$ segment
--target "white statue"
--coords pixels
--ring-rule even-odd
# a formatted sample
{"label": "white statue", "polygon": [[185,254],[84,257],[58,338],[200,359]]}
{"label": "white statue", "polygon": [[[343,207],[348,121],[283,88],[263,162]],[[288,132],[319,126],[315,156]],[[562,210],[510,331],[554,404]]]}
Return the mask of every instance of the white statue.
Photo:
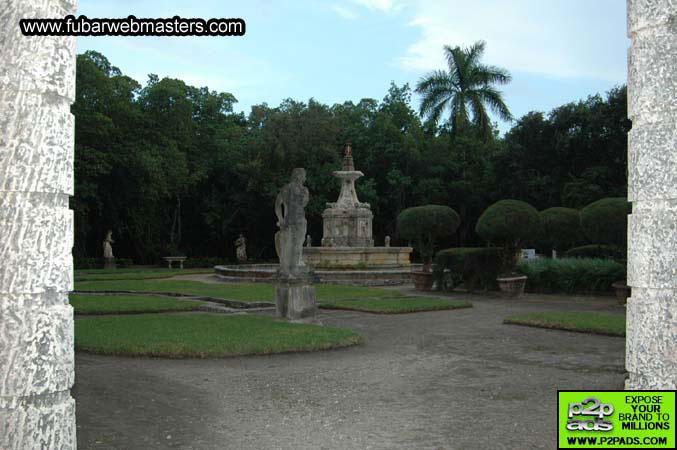
{"label": "white statue", "polygon": [[385,244],[384,242],[385,247],[390,247],[390,243],[391,239],[389,235],[386,235],[385,238]]}
{"label": "white statue", "polygon": [[312,247],[312,239],[310,235],[307,235],[306,238],[306,247]]}
{"label": "white statue", "polygon": [[234,243],[236,250],[236,257],[239,262],[244,262],[247,260],[246,247],[246,240],[243,234],[241,233],[238,238]]}
{"label": "white statue", "polygon": [[108,230],[108,231],[105,238],[103,242],[103,257],[106,259],[112,259],[114,258],[112,248],[112,243],[114,243],[114,240],[112,238],[112,230]]}

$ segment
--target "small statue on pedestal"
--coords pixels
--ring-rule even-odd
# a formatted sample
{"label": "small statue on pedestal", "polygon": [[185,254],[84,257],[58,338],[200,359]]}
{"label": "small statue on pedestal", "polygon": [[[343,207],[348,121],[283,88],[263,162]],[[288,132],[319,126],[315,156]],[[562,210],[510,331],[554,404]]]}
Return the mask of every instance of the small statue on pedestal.
{"label": "small statue on pedestal", "polygon": [[246,240],[243,234],[240,233],[239,237],[234,243],[236,250],[236,257],[239,263],[243,263],[247,261],[246,246]]}
{"label": "small statue on pedestal", "polygon": [[106,269],[110,269],[115,268],[115,261],[112,249],[112,244],[115,242],[112,238],[112,230],[108,230],[108,231],[102,245],[103,249],[104,267]]}

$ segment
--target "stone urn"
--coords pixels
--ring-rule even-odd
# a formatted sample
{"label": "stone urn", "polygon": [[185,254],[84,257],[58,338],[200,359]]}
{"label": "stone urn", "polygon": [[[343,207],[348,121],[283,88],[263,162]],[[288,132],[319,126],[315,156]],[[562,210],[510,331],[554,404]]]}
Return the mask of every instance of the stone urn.
{"label": "stone urn", "polygon": [[620,281],[617,281],[612,284],[612,286],[615,290],[616,295],[619,305],[627,305],[627,299],[631,294],[631,287],[626,284],[628,283],[624,280]]}
{"label": "stone urn", "polygon": [[425,291],[431,291],[433,284],[433,273],[429,271],[412,271],[411,274],[414,281],[415,286],[416,290]]}
{"label": "stone urn", "polygon": [[506,297],[515,298],[520,297],[524,292],[525,287],[527,279],[527,276],[515,274],[510,275],[502,276],[497,277],[496,281],[498,282],[499,289]]}

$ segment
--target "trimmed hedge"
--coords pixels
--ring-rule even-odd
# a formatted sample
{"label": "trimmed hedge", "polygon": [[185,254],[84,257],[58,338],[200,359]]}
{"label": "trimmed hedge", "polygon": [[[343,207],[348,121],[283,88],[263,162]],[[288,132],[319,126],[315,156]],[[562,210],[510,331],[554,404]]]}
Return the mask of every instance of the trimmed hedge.
{"label": "trimmed hedge", "polygon": [[517,267],[518,271],[528,277],[526,288],[526,292],[541,293],[594,294],[609,294],[613,293],[612,283],[625,278],[626,274],[625,266],[612,260],[587,258],[563,258],[559,259],[539,259],[520,262]]}
{"label": "trimmed hedge", "polygon": [[[103,258],[90,258],[74,257],[74,270],[95,269],[99,269],[104,267],[104,263]],[[115,258],[116,267],[121,268],[129,267],[133,265],[133,261],[128,258]]]}
{"label": "trimmed hedge", "polygon": [[558,207],[554,207],[542,211],[539,213],[543,226],[543,237],[544,243],[550,247],[560,251],[568,249],[584,242],[584,234],[580,222],[580,214],[578,210],[570,208]]}
{"label": "trimmed hedge", "polygon": [[566,257],[592,258],[609,259],[620,259],[624,256],[622,251],[617,247],[611,245],[595,244],[591,244],[572,248],[565,252]]}
{"label": "trimmed hedge", "polygon": [[[190,268],[211,268],[217,265],[226,265],[230,264],[225,258],[213,257],[187,257],[187,259],[183,261],[183,267],[187,269]],[[162,267],[166,267],[168,265],[163,259],[160,264]],[[178,263],[174,262],[172,267],[177,267]]]}
{"label": "trimmed hedge", "polygon": [[486,247],[482,248],[452,248],[439,251],[435,258],[434,276],[438,287],[443,290],[452,290],[463,282],[467,290],[472,293],[477,286],[486,289],[494,289],[496,285],[496,278],[500,271],[501,260],[500,255],[501,249],[494,247]]}
{"label": "trimmed hedge", "polygon": [[581,210],[581,225],[586,235],[591,242],[596,243],[615,245],[621,248],[627,248],[627,230],[628,216],[631,212],[631,204],[623,197],[611,197],[602,199],[592,203]]}

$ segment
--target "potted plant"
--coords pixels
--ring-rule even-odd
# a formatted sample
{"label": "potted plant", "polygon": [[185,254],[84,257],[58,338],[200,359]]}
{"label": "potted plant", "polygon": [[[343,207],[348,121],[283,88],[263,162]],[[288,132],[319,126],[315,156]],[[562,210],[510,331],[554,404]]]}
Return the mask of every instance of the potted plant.
{"label": "potted plant", "polygon": [[542,225],[538,211],[526,202],[515,200],[501,200],[488,207],[479,218],[475,230],[478,235],[490,244],[502,248],[499,252],[501,270],[496,280],[500,290],[510,297],[519,297],[524,291],[527,277],[515,271],[521,249],[527,241],[539,238],[542,234]]}
{"label": "potted plant", "polygon": [[423,263],[422,271],[412,271],[416,289],[427,291],[432,290],[433,280],[433,275],[431,270],[436,240],[441,237],[448,236],[454,233],[460,224],[460,217],[454,210],[446,206],[438,205],[425,205],[406,209],[400,213],[397,219],[397,224],[400,236],[412,242],[416,250],[420,253]]}
{"label": "potted plant", "polygon": [[[581,225],[586,236],[592,242],[600,244],[607,244],[616,248],[621,256],[615,259],[622,264],[626,264],[625,256],[627,251],[627,230],[628,216],[631,212],[631,204],[623,197],[613,197],[602,199],[592,203],[581,210]],[[631,289],[627,284],[626,278],[612,283],[612,287],[615,289],[618,302],[623,305],[627,304],[627,299],[631,294]]]}

